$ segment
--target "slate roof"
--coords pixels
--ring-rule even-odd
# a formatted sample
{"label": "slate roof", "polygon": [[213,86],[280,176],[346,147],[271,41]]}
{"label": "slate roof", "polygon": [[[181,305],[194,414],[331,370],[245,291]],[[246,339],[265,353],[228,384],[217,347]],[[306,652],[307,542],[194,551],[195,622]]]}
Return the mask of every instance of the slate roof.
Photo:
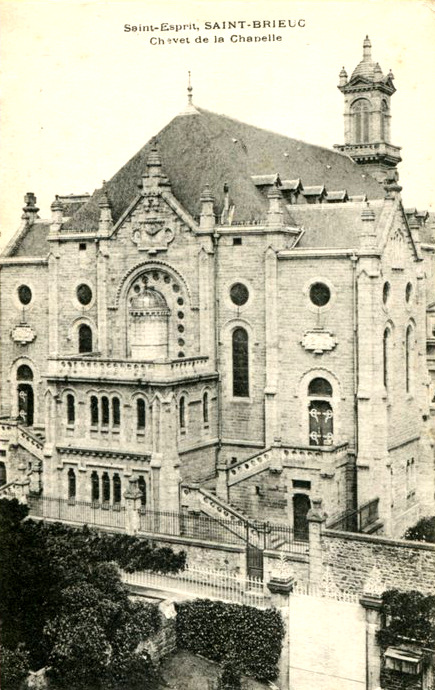
{"label": "slate roof", "polygon": [[[223,184],[228,183],[231,204],[235,205],[233,221],[246,221],[265,217],[268,203],[251,178],[257,175],[266,176],[280,174],[281,179],[292,180],[300,178],[304,185],[323,185],[332,189],[346,188],[349,194],[367,194],[369,199],[384,198],[384,189],[370,174],[363,177],[362,169],[348,157],[336,151],[313,145],[243,123],[228,117],[197,108],[197,113],[178,115],[156,136],[164,173],[169,177],[174,195],[187,211],[196,218],[200,212],[200,196],[205,184],[209,184],[216,201],[215,209],[220,214],[223,204]],[[117,221],[133,201],[138,192],[137,184],[146,169],[146,162],[152,146],[151,140],[107,182],[106,189],[111,202],[113,219]],[[101,190],[97,190],[86,204],[66,224],[66,230],[83,232],[95,229],[98,225]]]}
{"label": "slate roof", "polygon": [[17,238],[17,242],[10,252],[10,256],[17,257],[25,257],[42,258],[48,255],[50,248],[49,243],[47,239],[50,227],[50,221],[44,220],[38,220],[28,228],[26,232],[22,234]]}
{"label": "slate roof", "polygon": [[[358,249],[360,242],[359,234],[362,226],[361,215],[362,210],[366,207],[366,203],[357,203],[348,202],[340,204],[319,204],[295,205],[287,208],[295,225],[304,227],[306,230],[297,245],[297,249],[316,248],[323,247],[345,249]],[[370,201],[370,207],[375,213],[375,228],[380,217],[383,201]]]}

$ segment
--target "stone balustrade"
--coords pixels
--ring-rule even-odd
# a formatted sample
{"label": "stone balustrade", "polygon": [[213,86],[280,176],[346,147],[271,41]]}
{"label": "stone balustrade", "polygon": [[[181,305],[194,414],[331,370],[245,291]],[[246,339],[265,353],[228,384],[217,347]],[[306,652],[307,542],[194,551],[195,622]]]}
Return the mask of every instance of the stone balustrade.
{"label": "stone balustrade", "polygon": [[66,358],[48,358],[48,378],[63,378],[95,380],[126,381],[140,381],[155,382],[185,379],[195,376],[214,373],[210,366],[208,357],[201,356],[170,361],[141,361],[113,359],[81,358],[72,357]]}

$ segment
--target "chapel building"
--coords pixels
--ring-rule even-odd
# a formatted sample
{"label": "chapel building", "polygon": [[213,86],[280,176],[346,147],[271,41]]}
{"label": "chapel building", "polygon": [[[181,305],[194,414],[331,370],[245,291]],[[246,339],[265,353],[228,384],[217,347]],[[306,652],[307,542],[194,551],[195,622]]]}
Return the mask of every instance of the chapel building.
{"label": "chapel building", "polygon": [[392,72],[386,75],[372,59],[369,38],[365,39],[362,60],[350,77],[342,69],[339,84],[345,103],[344,144],[330,150],[252,126],[194,106],[190,86],[187,106],[92,196],[55,196],[51,220],[41,220],[34,193],[26,194],[21,226],[1,257],[1,401],[0,442],[2,481],[8,483],[26,466],[32,471],[32,490],[44,496],[104,506],[122,506],[130,477],[136,476],[143,508],[152,511],[195,511],[212,516],[241,516],[290,524],[301,539],[307,538],[307,510],[320,497],[331,525],[344,515],[358,514],[357,529],[397,536],[434,508],[433,388],[431,394],[426,345],[434,358],[435,319],[433,218],[402,206],[398,181],[399,148],[390,143],[391,98],[395,91]]}

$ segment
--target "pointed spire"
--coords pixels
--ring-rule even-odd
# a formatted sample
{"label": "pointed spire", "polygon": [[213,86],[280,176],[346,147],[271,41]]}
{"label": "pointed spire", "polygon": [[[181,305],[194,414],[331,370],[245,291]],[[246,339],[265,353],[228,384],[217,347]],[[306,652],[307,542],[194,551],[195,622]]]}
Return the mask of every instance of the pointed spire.
{"label": "pointed spire", "polygon": [[343,67],[339,74],[339,86],[345,86],[348,80],[348,75],[346,71],[344,65]]}
{"label": "pointed spire", "polygon": [[142,180],[142,187],[143,191],[162,186],[169,186],[169,181],[162,169],[162,165],[159,152],[157,139],[153,140],[151,151],[148,156],[146,164],[147,170],[143,175]]}
{"label": "pointed spire", "polygon": [[205,184],[203,191],[200,197],[201,206],[200,223],[200,229],[209,232],[214,230],[215,225],[214,202],[214,197],[211,192],[209,184]]}
{"label": "pointed spire", "polygon": [[371,61],[371,42],[368,35],[367,35],[363,43],[363,60],[366,61]]}
{"label": "pointed spire", "polygon": [[52,221],[53,223],[61,225],[63,221],[63,206],[59,199],[59,195],[55,195],[55,200],[51,203]]}

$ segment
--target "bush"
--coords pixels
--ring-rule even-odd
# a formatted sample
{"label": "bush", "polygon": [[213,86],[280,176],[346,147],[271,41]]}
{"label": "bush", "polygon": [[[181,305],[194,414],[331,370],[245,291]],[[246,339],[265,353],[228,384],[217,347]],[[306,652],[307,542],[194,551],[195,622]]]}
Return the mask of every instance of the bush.
{"label": "bush", "polygon": [[412,527],[407,530],[404,535],[404,539],[408,540],[419,541],[430,543],[435,543],[435,516],[431,517],[425,517],[421,519]]}
{"label": "bush", "polygon": [[199,654],[213,661],[221,662],[229,656],[236,659],[240,672],[254,677],[261,681],[274,680],[277,676],[284,632],[284,626],[280,613],[274,609],[261,610],[252,607],[207,600],[176,603],[177,616],[176,623],[178,646],[195,654]]}
{"label": "bush", "polygon": [[382,596],[381,614],[386,623],[377,634],[378,643],[382,646],[398,645],[406,639],[415,641],[425,647],[433,648],[435,644],[435,595],[425,595],[418,591],[402,592],[398,590],[387,590]]}
{"label": "bush", "polygon": [[0,666],[1,689],[6,690],[18,690],[29,672],[29,655],[22,646],[17,647],[14,651],[0,645],[1,668]]}

